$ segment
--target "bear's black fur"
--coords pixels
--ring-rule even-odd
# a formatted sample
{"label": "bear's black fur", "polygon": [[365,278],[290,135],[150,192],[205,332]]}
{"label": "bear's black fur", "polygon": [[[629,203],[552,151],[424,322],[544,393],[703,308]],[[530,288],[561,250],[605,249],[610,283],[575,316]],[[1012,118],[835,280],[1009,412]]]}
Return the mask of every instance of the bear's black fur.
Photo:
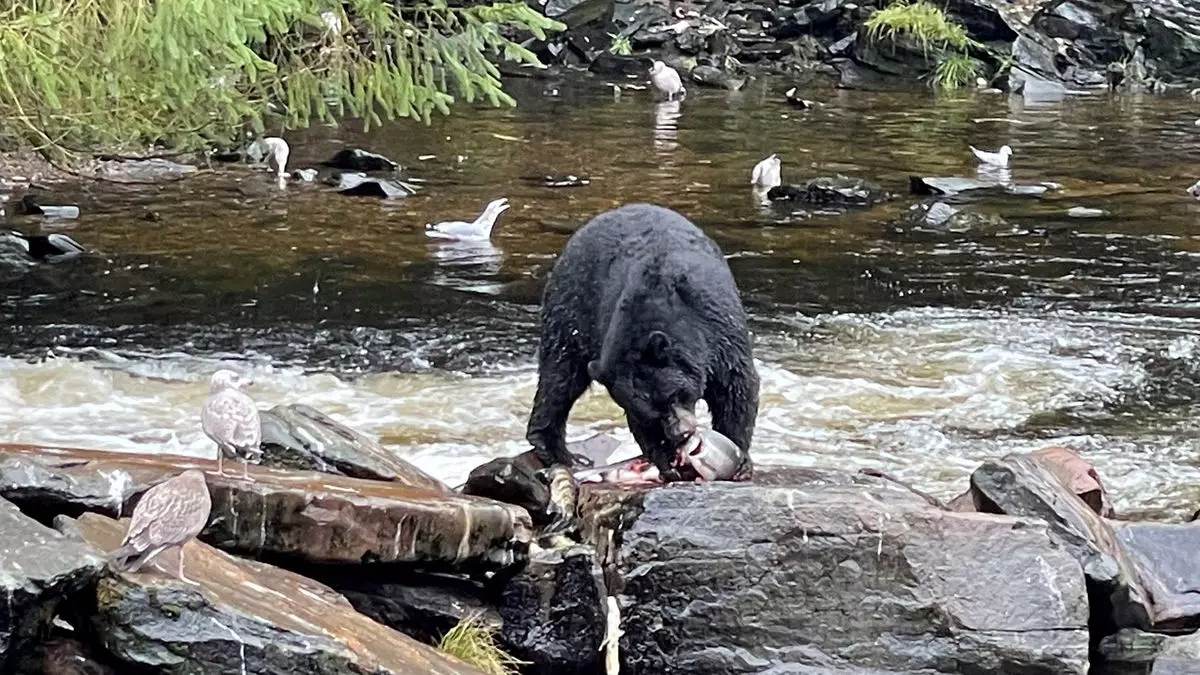
{"label": "bear's black fur", "polygon": [[[641,449],[667,479],[678,478],[673,468],[676,451],[695,427],[694,408],[697,401],[704,398],[712,414],[713,427],[748,453],[758,408],[759,380],[753,362],[746,317],[733,277],[719,247],[688,219],[669,209],[647,204],[630,204],[598,215],[571,236],[552,270],[542,298],[538,385],[526,435],[541,462],[573,464],[565,443],[565,426],[572,406],[593,380],[604,384],[613,400],[625,411],[628,426]],[[749,478],[749,460],[738,477]]]}

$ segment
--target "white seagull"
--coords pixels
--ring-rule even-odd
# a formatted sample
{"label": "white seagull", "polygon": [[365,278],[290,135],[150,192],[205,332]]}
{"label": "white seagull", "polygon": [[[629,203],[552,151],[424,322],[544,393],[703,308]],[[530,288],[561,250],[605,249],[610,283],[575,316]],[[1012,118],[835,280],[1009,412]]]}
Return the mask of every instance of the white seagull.
{"label": "white seagull", "polygon": [[1004,144],[997,152],[991,152],[979,150],[973,146],[968,146],[979,161],[984,164],[1002,167],[1007,167],[1009,164],[1009,160],[1013,152],[1010,146]]}
{"label": "white seagull", "polygon": [[291,148],[284,139],[277,137],[266,137],[251,143],[247,150],[247,154],[256,162],[261,162],[265,156],[270,167],[271,160],[275,163],[277,176],[286,177],[286,167]]}
{"label": "white seagull", "polygon": [[686,90],[677,71],[660,60],[656,60],[649,71],[651,82],[658,90],[667,96],[668,100],[673,100],[676,95],[686,95]]}
{"label": "white seagull", "polygon": [[769,190],[774,187],[781,185],[781,161],[776,154],[772,154],[760,162],[753,168],[751,178],[751,185],[755,188],[761,190]]}
{"label": "white seagull", "polygon": [[433,224],[425,224],[425,234],[433,238],[466,241],[483,241],[490,240],[492,230],[500,214],[509,208],[507,197],[490,201],[483,211],[473,222],[455,221],[445,221]]}

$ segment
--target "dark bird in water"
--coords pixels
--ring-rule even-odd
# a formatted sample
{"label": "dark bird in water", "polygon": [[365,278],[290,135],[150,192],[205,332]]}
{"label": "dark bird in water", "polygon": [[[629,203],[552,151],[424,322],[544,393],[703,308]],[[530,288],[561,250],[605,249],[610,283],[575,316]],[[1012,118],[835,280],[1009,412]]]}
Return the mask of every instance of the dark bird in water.
{"label": "dark bird in water", "polygon": [[9,232],[8,236],[31,257],[38,260],[55,259],[75,256],[86,252],[85,248],[65,234],[55,233],[44,235],[27,235],[17,232]]}
{"label": "dark bird in water", "polygon": [[243,465],[243,478],[248,478],[248,461],[261,459],[261,424],[258,410],[252,398],[240,390],[244,380],[234,371],[223,369],[212,374],[210,381],[210,395],[203,407],[201,415],[203,432],[218,445],[218,472],[223,474],[223,460],[225,456],[241,460]]}
{"label": "dark bird in water", "polygon": [[163,551],[174,546],[179,546],[178,579],[188,581],[184,575],[184,545],[199,534],[207,524],[211,509],[211,499],[203,471],[196,469],[190,469],[152,487],[146,491],[134,509],[127,532],[120,548],[112,552],[109,557],[114,567],[120,572],[135,572]]}
{"label": "dark bird in water", "polygon": [[801,109],[810,109],[815,105],[813,101],[801,98],[798,93],[797,87],[793,87],[785,92],[785,98],[794,108]]}

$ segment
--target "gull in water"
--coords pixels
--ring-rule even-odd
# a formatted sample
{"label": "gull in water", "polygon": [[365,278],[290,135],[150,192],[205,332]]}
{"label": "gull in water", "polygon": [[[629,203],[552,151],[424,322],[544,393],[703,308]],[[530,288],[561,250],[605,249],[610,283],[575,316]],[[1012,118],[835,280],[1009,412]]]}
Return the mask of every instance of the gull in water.
{"label": "gull in water", "polygon": [[163,551],[174,546],[179,546],[178,579],[188,582],[184,574],[184,545],[199,534],[207,524],[211,510],[211,498],[203,472],[198,469],[189,469],[148,489],[141,498],[133,511],[128,529],[120,547],[108,555],[114,567],[120,572],[135,572]]}
{"label": "gull in water", "polygon": [[758,163],[752,170],[751,180],[751,184],[755,189],[762,190],[768,190],[781,184],[781,161],[776,154],[772,154]]}
{"label": "gull in water", "polygon": [[218,445],[218,472],[223,475],[223,460],[226,455],[235,459],[241,459],[243,466],[243,478],[248,479],[248,461],[261,459],[261,425],[257,408],[253,399],[240,390],[245,382],[235,371],[221,369],[210,376],[210,394],[202,409],[201,416],[203,432]]}
{"label": "gull in water", "polygon": [[1013,152],[1010,146],[1004,145],[996,152],[991,152],[979,150],[973,146],[968,146],[972,152],[981,163],[1001,167],[1007,167],[1009,164],[1009,160]]}
{"label": "gull in water", "polygon": [[425,234],[433,238],[466,241],[481,241],[490,240],[492,230],[500,214],[509,208],[506,198],[499,198],[489,203],[482,212],[473,222],[455,221],[445,221],[433,224],[426,224]]}
{"label": "gull in water", "polygon": [[1198,200],[1200,200],[1200,180],[1199,180],[1191,186],[1186,192]]}
{"label": "gull in water", "polygon": [[649,71],[651,83],[661,92],[667,96],[668,100],[674,100],[675,95],[686,96],[686,90],[677,71],[660,60],[656,60]]}
{"label": "gull in water", "polygon": [[286,177],[286,167],[291,148],[284,139],[277,137],[267,137],[256,140],[247,149],[247,155],[256,162],[261,162],[266,158],[269,167],[271,162],[275,163],[277,177]]}

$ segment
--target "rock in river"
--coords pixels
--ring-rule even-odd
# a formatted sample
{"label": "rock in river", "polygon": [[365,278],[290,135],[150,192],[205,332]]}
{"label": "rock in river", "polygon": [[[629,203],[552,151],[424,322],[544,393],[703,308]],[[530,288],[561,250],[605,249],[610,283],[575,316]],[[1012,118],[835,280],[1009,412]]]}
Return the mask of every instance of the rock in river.
{"label": "rock in river", "polygon": [[841,207],[868,207],[888,200],[890,196],[881,186],[868,180],[839,175],[832,177],[821,177],[812,179],[801,185],[783,185],[772,188],[768,193],[768,198],[773,201],[799,201],[811,204]]}
{"label": "rock in river", "polygon": [[[479,670],[379,624],[356,612],[345,598],[313,580],[261,563],[235,558],[197,541],[186,544],[187,576],[197,583],[187,585],[158,570],[159,561],[134,574],[114,574],[103,577],[97,586],[92,627],[111,654],[132,665],[164,673],[237,673],[305,675],[481,675]],[[127,525],[96,514],[84,514],[77,522],[77,530],[87,542],[102,550],[117,548]]]}
{"label": "rock in river", "polygon": [[389,482],[374,481],[303,471],[287,471],[251,466],[249,483],[238,476],[215,476],[215,461],[180,456],[131,454],[0,444],[0,495],[44,516],[62,513],[76,515],[88,509],[111,515],[128,512],[134,498],[156,482],[190,467],[206,468],[213,503],[210,524],[200,538],[218,547],[252,555],[266,553],[317,563],[401,562],[445,570],[482,571],[502,569],[525,560],[532,530],[529,515],[521,508],[486,499],[436,491]]}
{"label": "rock in river", "polygon": [[1113,522],[1117,537],[1138,570],[1140,578],[1152,601],[1152,623],[1155,630],[1195,630],[1200,628],[1200,568],[1196,563],[1200,555],[1200,523]]}
{"label": "rock in river", "polygon": [[11,502],[0,500],[0,592],[5,596],[0,608],[0,671],[10,672],[21,652],[33,638],[43,633],[54,615],[56,606],[66,598],[80,591],[93,581],[103,568],[104,562],[98,553],[85,544],[72,540],[26,516]]}
{"label": "rock in river", "polygon": [[754,482],[667,486],[636,493],[588,486],[587,509],[605,511],[610,502],[637,501],[621,509],[626,522],[619,526],[610,592],[620,599],[624,634],[620,641],[623,675],[690,673],[1021,673],[1025,675],[1082,675],[1088,668],[1088,606],[1083,575],[1077,562],[1051,539],[1046,524],[1032,519],[939,510],[907,489],[884,480],[854,474],[790,469],[759,471]]}
{"label": "rock in river", "polygon": [[449,490],[441,482],[404,460],[371,439],[305,404],[280,405],[260,413],[262,427],[263,463],[273,467],[305,469],[362,478],[399,482],[406,485],[444,492]]}

